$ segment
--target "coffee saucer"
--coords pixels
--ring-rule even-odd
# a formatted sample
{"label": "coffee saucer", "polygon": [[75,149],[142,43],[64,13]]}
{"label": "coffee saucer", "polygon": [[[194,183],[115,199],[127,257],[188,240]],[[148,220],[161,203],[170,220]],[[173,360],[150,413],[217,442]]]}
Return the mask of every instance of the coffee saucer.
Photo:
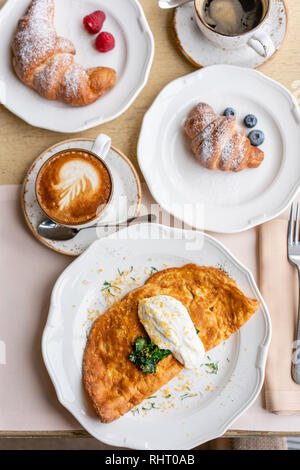
{"label": "coffee saucer", "polygon": [[[204,36],[198,27],[194,15],[194,9],[193,2],[189,2],[179,7],[174,10],[173,24],[177,45],[186,58],[196,67],[201,67],[219,64],[226,64],[254,68],[261,66],[271,58],[264,58],[247,45],[238,49],[232,50],[227,50],[220,48],[215,45]],[[275,52],[272,57],[278,51],[284,40],[287,28],[287,7],[284,0],[274,0],[271,2],[270,17],[266,21],[264,31],[270,35],[275,45]]]}
{"label": "coffee saucer", "polygon": [[[110,229],[98,227],[80,231],[73,240],[66,241],[54,241],[46,239],[40,236],[37,230],[39,223],[47,218],[39,206],[35,194],[35,184],[36,178],[41,167],[48,159],[56,153],[71,148],[81,148],[85,150],[91,150],[94,143],[94,139],[71,139],[59,143],[45,150],[33,163],[27,173],[23,184],[21,201],[25,219],[34,236],[42,243],[54,251],[71,256],[77,256],[81,254],[96,240],[112,233],[115,229]],[[110,204],[105,213],[101,219],[101,224],[109,223],[110,225],[124,222],[129,218],[137,216],[139,213],[141,202],[141,184],[137,173],[134,167],[130,161],[124,154],[114,147],[112,147],[105,161],[112,175],[114,186],[113,196]]]}

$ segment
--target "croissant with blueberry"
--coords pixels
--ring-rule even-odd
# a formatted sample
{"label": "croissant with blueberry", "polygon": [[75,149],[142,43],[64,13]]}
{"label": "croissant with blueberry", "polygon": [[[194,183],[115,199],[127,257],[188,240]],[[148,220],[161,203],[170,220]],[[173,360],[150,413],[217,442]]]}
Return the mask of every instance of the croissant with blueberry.
{"label": "croissant with blueberry", "polygon": [[21,81],[49,100],[58,100],[72,106],[84,106],[95,102],[98,98],[115,85],[117,75],[113,69],[104,67],[91,68],[86,70],[80,65],[75,62],[74,56],[76,52],[72,42],[57,35],[54,25],[54,0],[32,0],[26,13],[19,21],[12,43],[13,63],[14,70]]}
{"label": "croissant with blueberry", "polygon": [[264,158],[264,152],[251,144],[250,140],[246,136],[244,131],[238,124],[237,119],[233,116],[221,116],[216,114],[211,106],[205,103],[199,103],[190,113],[185,123],[184,128],[187,135],[191,140],[191,148],[197,160],[202,166],[212,170],[217,169],[224,171],[229,171],[238,172],[246,168],[257,168],[262,162]]}

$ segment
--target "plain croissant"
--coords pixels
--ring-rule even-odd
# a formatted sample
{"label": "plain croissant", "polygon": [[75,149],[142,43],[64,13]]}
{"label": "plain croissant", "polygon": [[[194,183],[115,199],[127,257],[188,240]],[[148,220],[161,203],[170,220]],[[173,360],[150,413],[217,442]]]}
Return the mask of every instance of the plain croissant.
{"label": "plain croissant", "polygon": [[49,100],[58,100],[73,106],[82,106],[91,104],[95,101],[104,93],[114,86],[116,81],[116,74],[113,69],[103,67],[93,68],[86,70],[81,66],[75,63],[74,56],[76,52],[72,42],[57,35],[54,25],[54,0],[32,0],[26,13],[19,21],[12,45],[13,57],[13,66],[17,75],[21,81]]}
{"label": "plain croissant", "polygon": [[224,171],[232,171],[237,172],[247,168],[257,168],[262,162],[264,158],[264,153],[259,149],[251,144],[244,131],[238,124],[236,118],[232,116],[221,116],[216,114],[210,105],[204,103],[199,103],[190,113],[185,123],[184,129],[189,138],[192,140],[191,147],[196,158],[201,165],[209,169],[218,169]]}

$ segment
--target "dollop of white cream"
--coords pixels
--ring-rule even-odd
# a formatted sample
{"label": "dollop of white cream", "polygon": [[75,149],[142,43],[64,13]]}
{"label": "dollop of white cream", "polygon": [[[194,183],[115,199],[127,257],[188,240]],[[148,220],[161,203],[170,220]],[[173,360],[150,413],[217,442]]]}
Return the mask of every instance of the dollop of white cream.
{"label": "dollop of white cream", "polygon": [[194,325],[186,308],[180,301],[170,296],[164,295],[161,295],[143,299],[139,302],[138,315],[152,342],[157,345],[160,349],[166,349],[170,350],[176,359],[188,369],[193,369],[200,366],[205,355],[204,345],[198,336]]}

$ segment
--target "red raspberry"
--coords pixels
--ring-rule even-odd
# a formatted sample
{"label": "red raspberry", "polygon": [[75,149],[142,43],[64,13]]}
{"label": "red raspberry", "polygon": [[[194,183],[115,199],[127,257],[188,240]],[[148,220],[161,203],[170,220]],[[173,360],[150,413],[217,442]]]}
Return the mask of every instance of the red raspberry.
{"label": "red raspberry", "polygon": [[108,32],[101,32],[97,38],[95,43],[96,49],[100,52],[104,53],[114,49],[115,45],[115,40],[112,34]]}
{"label": "red raspberry", "polygon": [[83,19],[83,24],[85,28],[90,34],[94,34],[99,33],[100,29],[101,30],[106,17],[105,13],[102,11],[96,11],[91,14],[87,16]]}

